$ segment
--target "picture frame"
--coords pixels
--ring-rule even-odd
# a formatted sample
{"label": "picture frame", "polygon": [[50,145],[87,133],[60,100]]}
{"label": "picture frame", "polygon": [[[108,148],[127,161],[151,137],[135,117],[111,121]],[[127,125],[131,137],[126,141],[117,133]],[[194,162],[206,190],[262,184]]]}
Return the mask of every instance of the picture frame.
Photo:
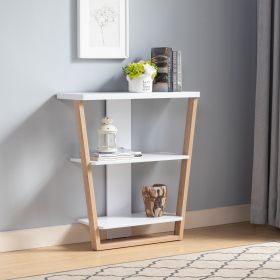
{"label": "picture frame", "polygon": [[78,57],[86,59],[121,59],[128,58],[129,54],[129,9],[128,5],[129,0],[78,0],[77,4],[78,20]]}

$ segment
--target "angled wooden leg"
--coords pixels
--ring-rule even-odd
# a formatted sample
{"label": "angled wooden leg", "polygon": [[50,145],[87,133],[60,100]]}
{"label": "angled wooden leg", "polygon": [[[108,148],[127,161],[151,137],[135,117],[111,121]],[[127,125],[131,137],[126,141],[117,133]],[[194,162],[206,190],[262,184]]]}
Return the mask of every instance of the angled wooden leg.
{"label": "angled wooden leg", "polygon": [[100,249],[100,235],[97,220],[97,215],[95,197],[93,182],[92,169],[90,163],[90,156],[89,149],[87,132],[84,105],[83,101],[74,101],[74,105],[76,116],[77,127],[78,133],[78,137],[80,145],[80,153],[82,166],[84,183],[85,193],[86,199],[90,233],[92,247],[95,251]]}
{"label": "angled wooden leg", "polygon": [[184,138],[183,155],[189,155],[189,159],[183,160],[181,165],[181,169],[180,182],[178,194],[177,207],[176,214],[183,217],[182,221],[176,222],[175,227],[174,234],[179,236],[180,240],[184,239],[183,238],[185,221],[187,201],[189,182],[191,164],[192,154],[193,143],[195,127],[196,116],[198,100],[197,98],[189,98],[188,101],[188,107]]}

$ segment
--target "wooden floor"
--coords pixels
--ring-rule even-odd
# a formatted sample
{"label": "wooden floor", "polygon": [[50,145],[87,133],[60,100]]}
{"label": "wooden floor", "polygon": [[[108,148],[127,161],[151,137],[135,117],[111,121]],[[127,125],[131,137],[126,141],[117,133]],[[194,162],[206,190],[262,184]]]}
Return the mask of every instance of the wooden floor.
{"label": "wooden floor", "polygon": [[6,279],[33,275],[54,272],[90,267],[144,259],[165,256],[216,249],[265,242],[275,240],[280,240],[280,230],[265,226],[256,226],[245,223],[235,224],[189,230],[185,230],[185,237],[183,241],[174,242],[142,246],[97,252],[91,251],[89,243],[50,247],[21,251],[9,252],[0,254],[0,279]]}

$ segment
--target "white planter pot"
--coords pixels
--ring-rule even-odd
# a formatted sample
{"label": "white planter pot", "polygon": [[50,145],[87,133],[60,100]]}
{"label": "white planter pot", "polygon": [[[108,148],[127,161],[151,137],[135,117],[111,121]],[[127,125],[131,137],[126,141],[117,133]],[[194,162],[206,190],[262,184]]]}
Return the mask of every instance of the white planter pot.
{"label": "white planter pot", "polygon": [[140,93],[145,93],[152,92],[153,85],[153,81],[151,77],[152,76],[142,75],[142,76],[138,78],[130,79],[127,75],[128,87],[129,92]]}

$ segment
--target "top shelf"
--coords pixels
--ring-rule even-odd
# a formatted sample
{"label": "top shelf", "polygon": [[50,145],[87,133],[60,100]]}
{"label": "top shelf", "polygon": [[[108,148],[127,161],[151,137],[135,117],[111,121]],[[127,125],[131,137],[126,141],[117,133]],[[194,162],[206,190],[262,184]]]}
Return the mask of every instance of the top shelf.
{"label": "top shelf", "polygon": [[57,98],[59,99],[68,100],[79,100],[83,101],[90,100],[122,100],[145,99],[153,99],[186,98],[199,98],[200,96],[200,92],[189,92],[183,91],[185,92],[162,92],[140,93],[117,92],[95,92],[61,93],[57,94]]}

